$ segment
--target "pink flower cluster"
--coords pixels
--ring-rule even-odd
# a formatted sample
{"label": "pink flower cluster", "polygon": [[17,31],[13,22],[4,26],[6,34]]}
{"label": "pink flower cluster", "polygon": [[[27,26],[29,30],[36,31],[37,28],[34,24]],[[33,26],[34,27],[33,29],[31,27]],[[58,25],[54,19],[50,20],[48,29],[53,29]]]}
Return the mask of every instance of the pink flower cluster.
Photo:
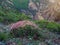
{"label": "pink flower cluster", "polygon": [[35,26],[37,25],[30,21],[20,21],[12,24],[11,25],[10,29],[11,28],[12,29],[16,29],[20,27],[23,27],[27,25]]}
{"label": "pink flower cluster", "polygon": [[24,25],[25,21],[21,21],[14,23],[11,25],[11,29],[12,29],[18,28]]}

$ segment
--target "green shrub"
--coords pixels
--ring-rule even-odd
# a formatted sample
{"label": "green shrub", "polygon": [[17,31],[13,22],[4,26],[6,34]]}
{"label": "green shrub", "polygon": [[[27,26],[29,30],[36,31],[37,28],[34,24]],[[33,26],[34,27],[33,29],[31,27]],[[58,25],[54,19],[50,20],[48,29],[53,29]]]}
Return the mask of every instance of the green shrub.
{"label": "green shrub", "polygon": [[37,23],[39,27],[43,29],[44,28],[50,31],[55,32],[60,32],[60,24],[59,24],[55,22],[49,22],[45,20],[40,20],[42,21],[35,21],[36,25]]}
{"label": "green shrub", "polygon": [[20,28],[12,30],[10,33],[13,37],[22,37],[33,38],[35,34],[37,37],[41,37],[42,36],[38,33],[38,29],[36,29],[30,26],[25,26],[24,28]]}
{"label": "green shrub", "polygon": [[49,21],[43,20],[39,21],[33,21],[41,28],[46,28],[46,26],[48,22]]}
{"label": "green shrub", "polygon": [[8,39],[8,35],[5,33],[0,32],[0,41],[4,41]]}
{"label": "green shrub", "polygon": [[53,22],[49,22],[46,27],[48,29],[51,31],[56,32],[60,29],[58,29],[58,24],[57,24]]}
{"label": "green shrub", "polygon": [[7,10],[3,9],[5,10],[1,9],[0,12],[0,22],[8,24],[14,22],[16,22],[22,20],[30,20],[31,18],[23,13],[18,12],[20,11],[13,11],[15,10],[11,11],[13,10]]}

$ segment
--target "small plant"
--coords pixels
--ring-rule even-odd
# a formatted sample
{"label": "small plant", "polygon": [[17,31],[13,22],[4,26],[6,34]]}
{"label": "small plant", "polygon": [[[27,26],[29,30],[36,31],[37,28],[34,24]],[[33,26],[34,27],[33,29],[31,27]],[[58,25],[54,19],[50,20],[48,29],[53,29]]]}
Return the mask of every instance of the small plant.
{"label": "small plant", "polygon": [[29,26],[24,26],[26,27],[15,29],[11,30],[10,34],[14,37],[22,37],[33,38],[33,39],[36,38],[38,39],[41,35],[39,34],[38,29],[33,28],[35,27]]}
{"label": "small plant", "polygon": [[[16,22],[21,20],[30,20],[31,18],[23,13],[20,13],[21,12],[15,11],[15,10],[12,11],[12,10],[7,10],[3,8],[3,9],[0,8],[1,10],[0,10],[0,22],[4,23],[9,24],[13,22]],[[3,9],[4,9],[4,10]]]}
{"label": "small plant", "polygon": [[57,24],[53,22],[49,22],[46,27],[48,29],[51,31],[56,32],[60,29],[58,29],[58,24]]}
{"label": "small plant", "polygon": [[48,21],[44,20],[40,20],[42,21],[35,21],[36,24],[41,28],[46,28],[46,26],[48,23]]}
{"label": "small plant", "polygon": [[37,25],[38,24],[39,27],[43,29],[45,28],[46,29],[53,32],[60,32],[60,24],[53,22],[49,22],[45,20],[40,20],[42,21],[35,21]]}
{"label": "small plant", "polygon": [[8,39],[8,35],[5,33],[0,32],[0,41],[4,41]]}

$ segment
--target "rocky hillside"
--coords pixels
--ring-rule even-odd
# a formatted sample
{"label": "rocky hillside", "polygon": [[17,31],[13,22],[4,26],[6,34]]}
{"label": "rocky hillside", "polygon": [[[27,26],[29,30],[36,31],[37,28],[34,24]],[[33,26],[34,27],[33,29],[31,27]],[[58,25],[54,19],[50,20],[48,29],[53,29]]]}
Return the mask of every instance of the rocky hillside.
{"label": "rocky hillside", "polygon": [[[60,9],[59,11],[60,7],[60,1],[58,0],[0,0],[0,45],[60,45],[60,23],[55,23],[58,22],[60,21]],[[57,22],[54,22],[55,20]],[[53,22],[51,22],[52,20]]]}
{"label": "rocky hillside", "polygon": [[13,8],[11,9],[16,9],[26,14],[31,15],[32,18],[36,20],[44,20],[45,19],[51,21],[55,21],[59,22],[60,20],[60,7],[59,9],[60,5],[60,1],[58,0],[23,0],[25,1],[17,0],[0,0],[0,5],[4,7],[3,8],[9,9]]}
{"label": "rocky hillside", "polygon": [[[59,9],[60,5],[60,1],[58,0],[33,0],[35,1],[30,0],[29,6],[30,10],[35,10],[33,11],[34,17],[34,19],[38,19],[36,20],[41,19],[45,19],[51,21],[60,21],[60,13],[59,15],[60,11],[60,7]],[[35,11],[35,15],[34,13]]]}

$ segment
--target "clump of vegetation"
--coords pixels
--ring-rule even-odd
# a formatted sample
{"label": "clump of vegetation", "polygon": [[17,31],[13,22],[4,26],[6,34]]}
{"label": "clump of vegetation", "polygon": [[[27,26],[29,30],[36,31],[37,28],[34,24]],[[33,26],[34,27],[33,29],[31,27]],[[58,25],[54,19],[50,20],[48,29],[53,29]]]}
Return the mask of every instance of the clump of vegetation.
{"label": "clump of vegetation", "polygon": [[50,31],[57,32],[60,30],[59,27],[60,29],[60,24],[58,24],[54,22],[49,22],[46,27],[46,28],[50,30]]}
{"label": "clump of vegetation", "polygon": [[8,38],[8,34],[0,32],[0,41],[6,41]]}
{"label": "clump of vegetation", "polygon": [[46,26],[48,22],[49,21],[43,20],[39,21],[33,21],[41,28],[46,28]]}
{"label": "clump of vegetation", "polygon": [[55,22],[49,22],[45,20],[41,20],[43,21],[35,21],[37,25],[38,24],[39,27],[43,29],[45,28],[46,29],[53,32],[60,32],[60,24],[59,24]]}
{"label": "clump of vegetation", "polygon": [[11,35],[16,38],[16,37],[20,37],[33,38],[34,40],[34,38],[38,39],[40,36],[41,38],[41,36],[38,31],[38,29],[36,29],[31,26],[24,26],[26,27],[15,29],[11,30],[10,35]]}
{"label": "clump of vegetation", "polygon": [[30,20],[31,18],[23,13],[21,13],[17,11],[13,10],[15,11],[10,10],[6,10],[2,8],[0,8],[1,9],[0,12],[0,22],[8,24],[14,22],[16,22],[22,20]]}

